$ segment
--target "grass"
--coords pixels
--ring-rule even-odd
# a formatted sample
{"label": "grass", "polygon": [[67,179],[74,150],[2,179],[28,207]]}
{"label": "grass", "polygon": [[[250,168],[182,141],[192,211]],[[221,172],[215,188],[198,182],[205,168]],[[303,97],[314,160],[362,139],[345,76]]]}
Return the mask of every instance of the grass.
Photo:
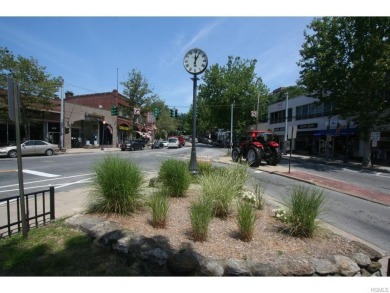
{"label": "grass", "polygon": [[0,240],[0,275],[3,276],[139,276],[138,272],[134,270],[126,264],[126,260],[118,255],[96,245],[87,237],[85,233],[72,229],[64,225],[62,219],[45,226],[30,230],[27,239],[23,239],[23,235],[19,234]]}
{"label": "grass", "polygon": [[246,168],[238,165],[232,167],[221,169],[216,172],[205,175],[199,177],[198,182],[200,184],[202,192],[202,196],[207,202],[212,203],[214,215],[221,218],[225,218],[231,214],[233,202],[241,193],[247,177]]}
{"label": "grass", "polygon": [[318,229],[318,217],[323,211],[325,197],[324,196],[323,191],[316,188],[310,188],[299,185],[293,187],[291,196],[286,200],[287,214],[286,216],[287,222],[291,229],[291,234],[298,237],[312,237]]}
{"label": "grass", "polygon": [[152,226],[156,228],[165,228],[166,226],[168,216],[169,206],[169,197],[164,189],[160,189],[152,194],[150,201],[150,206],[152,210]]}
{"label": "grass", "polygon": [[244,200],[240,200],[238,204],[237,211],[237,223],[239,228],[241,241],[242,240],[246,242],[247,242],[251,241],[254,232],[256,219],[257,219],[255,211],[252,204]]}
{"label": "grass", "polygon": [[190,207],[190,215],[192,231],[193,236],[195,241],[199,241],[202,242],[207,240],[208,232],[208,228],[211,221],[213,217],[213,209],[211,203],[201,198],[197,201],[192,203]]}
{"label": "grass", "polygon": [[144,178],[142,171],[136,163],[120,157],[119,156],[107,155],[93,167],[93,171],[91,187],[91,191],[89,195],[88,204],[88,212],[97,212],[108,213],[127,214],[133,212],[140,204],[140,193]]}
{"label": "grass", "polygon": [[158,176],[161,181],[163,185],[172,197],[182,197],[188,189],[191,183],[192,177],[189,171],[188,166],[186,162],[174,159],[168,159],[163,162],[160,167]]}

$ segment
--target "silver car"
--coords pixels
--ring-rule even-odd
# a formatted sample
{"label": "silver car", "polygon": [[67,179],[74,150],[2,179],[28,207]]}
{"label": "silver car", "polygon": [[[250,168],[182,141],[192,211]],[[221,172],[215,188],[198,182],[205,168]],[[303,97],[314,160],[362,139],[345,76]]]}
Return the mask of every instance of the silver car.
{"label": "silver car", "polygon": [[[50,156],[59,151],[59,146],[54,144],[49,143],[45,141],[39,140],[30,140],[23,142],[21,145],[21,153],[23,156],[26,155],[43,155]],[[17,156],[17,147],[15,146],[7,146],[5,147],[0,147],[0,156],[7,156],[11,158],[16,158]]]}

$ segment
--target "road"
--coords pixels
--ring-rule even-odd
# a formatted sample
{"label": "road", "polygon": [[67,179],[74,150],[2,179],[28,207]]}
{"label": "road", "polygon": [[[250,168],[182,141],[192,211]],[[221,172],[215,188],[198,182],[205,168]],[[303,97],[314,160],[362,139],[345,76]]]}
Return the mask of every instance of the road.
{"label": "road", "polygon": [[[390,207],[354,197],[333,190],[323,189],[327,199],[326,212],[322,217],[324,221],[363,240],[373,244],[381,249],[390,253]],[[75,154],[63,154],[50,157],[23,157],[23,164],[25,193],[45,189],[49,186],[54,186],[56,191],[67,191],[88,185],[92,174],[93,165],[104,157],[105,152]],[[314,174],[334,178],[346,182],[359,184],[365,187],[387,192],[390,197],[389,174],[377,174],[380,172],[360,172],[356,170],[333,165],[294,161],[291,166],[295,170],[300,170]],[[178,149],[164,149],[122,152],[114,153],[136,162],[144,172],[156,174],[161,163],[168,158],[180,158],[190,160],[191,146]],[[267,196],[276,204],[281,204],[289,193],[292,186],[298,183],[296,180],[275,174],[261,171],[257,169],[249,168],[250,176],[259,180],[264,180],[268,183],[266,192]],[[18,194],[18,182],[17,163],[15,159],[1,158],[0,163],[0,198],[11,196]],[[227,149],[213,148],[209,146],[197,144],[197,158],[207,158],[215,160],[227,154]],[[284,159],[280,165],[288,166],[288,160]],[[227,164],[213,163],[220,166],[225,166]]]}

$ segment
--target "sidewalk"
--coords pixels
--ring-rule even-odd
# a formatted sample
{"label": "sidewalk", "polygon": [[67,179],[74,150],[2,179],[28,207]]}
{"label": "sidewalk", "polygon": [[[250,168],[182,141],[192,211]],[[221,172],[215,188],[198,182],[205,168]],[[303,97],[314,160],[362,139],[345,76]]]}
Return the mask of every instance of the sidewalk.
{"label": "sidewalk", "polygon": [[[279,175],[291,178],[318,186],[336,191],[356,197],[388,206],[390,206],[390,193],[386,193],[378,191],[372,189],[364,188],[354,184],[350,184],[345,182],[325,177],[294,170],[295,169],[287,167],[279,165],[274,166],[263,164],[256,168],[262,171]],[[361,169],[361,165],[355,162],[343,163],[342,161],[332,160],[325,161],[325,159],[320,158],[296,155],[291,155],[291,161],[309,161],[321,164],[331,164],[351,167],[357,169]],[[388,167],[379,166],[372,168],[366,168],[367,170],[371,170],[379,172],[388,173],[390,172],[390,168]],[[233,164],[231,157],[227,156],[219,158],[217,161],[221,163]],[[284,159],[290,159],[289,155],[284,157]]]}

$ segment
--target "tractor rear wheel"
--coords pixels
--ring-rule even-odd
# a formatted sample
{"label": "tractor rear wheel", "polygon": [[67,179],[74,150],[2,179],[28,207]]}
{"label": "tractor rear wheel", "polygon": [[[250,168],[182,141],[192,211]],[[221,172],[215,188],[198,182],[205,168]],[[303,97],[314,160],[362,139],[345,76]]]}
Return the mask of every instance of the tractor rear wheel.
{"label": "tractor rear wheel", "polygon": [[271,152],[271,157],[270,164],[274,166],[275,166],[280,163],[281,159],[282,158],[281,153],[279,149],[272,149]]}
{"label": "tractor rear wheel", "polygon": [[257,167],[260,165],[261,161],[261,150],[252,146],[248,148],[247,155],[246,157],[248,165],[251,167]]}

